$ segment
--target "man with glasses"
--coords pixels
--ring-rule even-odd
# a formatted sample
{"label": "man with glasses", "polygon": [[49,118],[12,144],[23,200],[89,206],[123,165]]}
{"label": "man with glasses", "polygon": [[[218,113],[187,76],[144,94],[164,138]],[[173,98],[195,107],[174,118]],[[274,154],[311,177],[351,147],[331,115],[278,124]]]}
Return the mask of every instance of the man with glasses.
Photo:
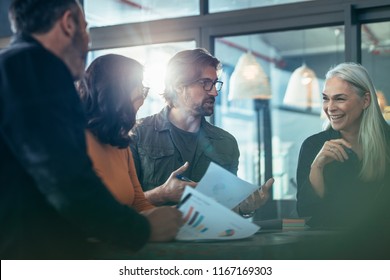
{"label": "man with glasses", "polygon": [[[232,173],[237,174],[238,166],[239,151],[236,139],[229,133],[207,122],[205,117],[213,115],[215,99],[223,84],[218,78],[217,72],[221,69],[220,61],[204,49],[195,49],[178,52],[168,63],[163,95],[168,105],[159,113],[140,120],[130,133],[132,140],[131,146],[139,179],[146,195],[150,202],[156,205],[178,202],[185,186],[189,185],[195,187],[197,182],[202,178],[211,162],[216,163]],[[263,204],[268,198],[268,191],[272,184],[273,180],[269,180],[262,191],[257,192],[251,203],[244,203],[241,212],[250,212]],[[190,182],[178,179],[181,175],[190,178]]]}

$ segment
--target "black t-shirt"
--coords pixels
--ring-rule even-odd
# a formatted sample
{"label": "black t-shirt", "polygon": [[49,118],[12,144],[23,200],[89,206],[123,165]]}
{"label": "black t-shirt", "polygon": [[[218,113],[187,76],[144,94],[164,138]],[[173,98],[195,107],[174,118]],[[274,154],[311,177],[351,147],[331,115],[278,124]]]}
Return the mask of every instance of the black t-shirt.
{"label": "black t-shirt", "polygon": [[199,131],[194,133],[185,131],[177,127],[172,124],[172,128],[171,132],[173,142],[180,154],[182,162],[184,163],[188,161],[190,165],[188,169],[186,170],[185,175],[191,178],[191,168],[192,164],[197,148],[199,135]]}

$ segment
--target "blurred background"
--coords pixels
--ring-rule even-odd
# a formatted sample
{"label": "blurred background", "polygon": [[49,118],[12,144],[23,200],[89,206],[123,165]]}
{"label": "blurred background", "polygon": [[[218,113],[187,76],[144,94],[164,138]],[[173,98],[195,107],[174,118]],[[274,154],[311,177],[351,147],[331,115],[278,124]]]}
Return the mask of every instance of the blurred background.
{"label": "blurred background", "polygon": [[[203,46],[220,59],[223,65],[221,76],[224,86],[217,99],[216,110],[210,121],[228,131],[236,137],[241,152],[238,176],[256,185],[271,176],[276,180],[273,190],[273,199],[263,217],[293,217],[295,213],[296,180],[295,176],[300,146],[305,138],[322,130],[325,119],[321,113],[321,93],[325,74],[330,67],[345,61],[359,62],[365,66],[373,78],[385,117],[390,121],[390,112],[388,104],[390,100],[390,0],[256,0],[83,0],[82,4],[90,27],[91,41],[88,63],[98,56],[108,53],[119,53],[136,59],[145,65],[145,84],[151,87],[151,92],[137,117],[142,117],[158,112],[165,104],[161,97],[164,87],[164,72],[167,61],[178,51]],[[7,11],[10,0],[0,0],[0,48],[6,47],[11,36],[7,15]],[[232,89],[230,85],[234,70],[242,73],[237,83],[242,86]],[[250,57],[249,65],[236,64]]]}

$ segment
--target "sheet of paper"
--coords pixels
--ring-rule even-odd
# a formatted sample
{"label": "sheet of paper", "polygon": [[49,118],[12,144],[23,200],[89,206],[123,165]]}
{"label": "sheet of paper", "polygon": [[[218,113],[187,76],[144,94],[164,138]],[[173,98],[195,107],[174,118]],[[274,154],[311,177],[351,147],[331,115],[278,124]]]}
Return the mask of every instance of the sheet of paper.
{"label": "sheet of paper", "polygon": [[259,230],[259,227],[248,220],[244,219],[239,215],[218,203],[214,200],[197,191],[197,190],[187,186],[182,197],[185,197],[187,194],[192,193],[188,200],[181,205],[179,209],[183,214],[185,223],[184,224],[179,231],[176,237],[177,240],[228,240],[245,238],[251,236]]}
{"label": "sheet of paper", "polygon": [[256,190],[260,187],[249,183],[239,178],[233,174],[216,164],[211,162],[205,174],[198,184],[196,188],[197,190],[205,195],[214,199],[221,204],[231,209],[236,206],[245,199]]}

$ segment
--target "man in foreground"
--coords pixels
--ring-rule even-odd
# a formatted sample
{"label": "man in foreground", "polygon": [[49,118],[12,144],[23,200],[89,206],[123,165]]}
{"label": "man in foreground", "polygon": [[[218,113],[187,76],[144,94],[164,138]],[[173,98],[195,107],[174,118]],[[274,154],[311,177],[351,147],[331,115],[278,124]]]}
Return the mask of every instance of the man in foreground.
{"label": "man in foreground", "polygon": [[84,135],[85,123],[83,112],[73,82],[83,76],[89,40],[89,36],[86,30],[87,24],[80,6],[76,0],[14,0],[10,7],[10,19],[13,30],[16,35],[11,45],[0,53],[0,251],[0,259],[50,259],[93,258],[92,243],[86,240],[100,240],[136,250],[140,249],[147,241],[167,241],[174,237],[181,223],[181,215],[179,211],[170,207],[163,207],[151,212],[145,217],[129,207],[119,205],[93,171],[91,163],[87,155]]}

